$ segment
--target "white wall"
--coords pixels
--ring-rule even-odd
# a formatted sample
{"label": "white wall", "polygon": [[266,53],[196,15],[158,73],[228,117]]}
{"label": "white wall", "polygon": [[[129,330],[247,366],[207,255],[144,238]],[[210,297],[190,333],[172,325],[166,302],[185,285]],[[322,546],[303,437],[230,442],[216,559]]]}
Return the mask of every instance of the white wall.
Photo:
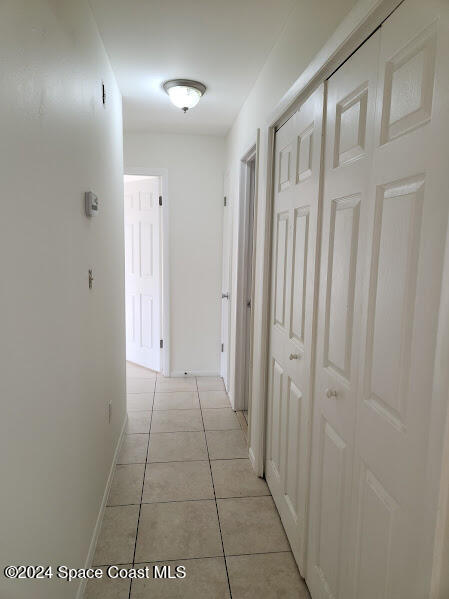
{"label": "white wall", "polygon": [[[123,240],[123,185],[121,97],[86,0],[3,0],[0,5],[0,265],[0,483],[0,570],[7,564],[65,564],[75,567],[84,566],[119,434],[125,418]],[[9,599],[63,599],[75,597],[78,584],[43,580],[34,582],[8,581],[0,575],[0,596]],[[89,221],[84,214],[83,193],[91,188],[100,198],[100,214]],[[101,79],[106,83],[107,105],[104,109],[101,98]],[[94,268],[94,289],[88,290],[88,268]],[[112,424],[107,423],[107,402],[112,401]]]}
{"label": "white wall", "polygon": [[[257,243],[259,247],[263,237],[264,215],[264,201],[266,169],[266,157],[268,117],[280,100],[304,70],[354,4],[356,0],[323,0],[319,2],[308,0],[298,0],[295,8],[263,67],[252,89],[240,111],[226,139],[226,171],[229,175],[230,189],[230,200],[233,212],[233,229],[234,233],[232,267],[232,291],[231,300],[236,297],[238,210],[238,201],[240,161],[256,140],[257,129],[260,128],[260,156],[259,163],[264,166],[259,171],[261,175],[258,182],[259,196]],[[231,325],[229,395],[234,406],[235,371],[235,360],[236,304],[231,302]],[[260,255],[256,262],[256,280],[260,277],[263,260],[256,248],[256,254]],[[260,322],[261,316],[256,303],[254,317],[256,323]],[[260,344],[260,337],[253,340],[255,345]],[[256,375],[260,365],[254,364]]]}
{"label": "white wall", "polygon": [[168,168],[168,182],[170,258],[170,354],[171,375],[177,376],[185,373],[215,374],[219,372],[221,301],[221,261],[223,194],[224,138],[211,136],[146,133],[125,133],[124,142],[125,169],[148,168]]}

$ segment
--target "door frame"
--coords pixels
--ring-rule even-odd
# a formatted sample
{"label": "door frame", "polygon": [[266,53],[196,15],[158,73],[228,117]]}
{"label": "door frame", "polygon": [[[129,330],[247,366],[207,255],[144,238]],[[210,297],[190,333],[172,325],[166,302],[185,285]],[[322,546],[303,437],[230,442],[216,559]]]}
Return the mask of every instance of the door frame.
{"label": "door frame", "polygon": [[[259,171],[260,207],[263,220],[263,234],[254,257],[255,269],[258,279],[255,283],[254,310],[258,312],[259,318],[255,323],[253,335],[260,342],[254,345],[253,364],[252,396],[251,401],[253,417],[248,426],[249,456],[255,471],[260,477],[264,475],[266,451],[266,414],[268,398],[269,336],[272,233],[272,213],[274,198],[274,170],[275,162],[274,151],[275,133],[298,109],[299,107],[317,87],[329,78],[333,72],[347,60],[404,0],[359,0],[343,20],[329,39],[267,117],[264,133],[264,142],[265,158]],[[313,401],[312,406],[311,423],[313,420]]]}
{"label": "door frame", "polygon": [[[251,298],[254,298],[256,218],[257,198],[257,185],[259,161],[259,129],[255,140],[244,154],[240,161],[237,245],[238,249],[237,262],[237,281],[235,293],[236,333],[235,346],[234,379],[233,383],[234,395],[234,407],[235,411],[244,409],[245,376],[245,355],[247,338],[249,334],[251,348],[249,364],[250,371],[249,378],[249,397],[251,397],[252,367],[252,355],[254,320],[252,308],[248,331],[246,300],[249,291]],[[249,241],[249,231],[248,227],[251,186],[250,185],[250,164],[254,160],[254,186],[252,236],[251,290],[248,289],[247,280]],[[249,398],[248,405],[248,422],[251,417],[251,406],[252,402]]]}
{"label": "door frame", "polygon": [[[221,297],[221,328],[220,332],[221,346],[220,364],[219,373],[223,380],[226,389],[229,393],[230,387],[230,360],[231,338],[231,309],[232,287],[232,248],[233,242],[232,215],[233,205],[231,200],[230,187],[230,174],[227,170],[223,177],[223,194],[224,204],[223,208],[222,251],[222,258]],[[226,289],[224,286],[223,275],[225,260],[228,262],[228,279]],[[224,313],[223,302],[226,298],[227,318],[227,331],[224,331],[224,320],[223,315]],[[228,237],[229,247],[226,248],[227,252],[225,256],[225,247],[224,243],[226,234]],[[225,211],[229,211],[227,214],[227,226],[229,230],[225,230]],[[224,348],[226,348],[225,358],[223,361],[223,356]],[[226,365],[225,371],[223,365],[224,361]],[[227,299],[223,294],[228,294]]]}
{"label": "door frame", "polygon": [[170,376],[170,286],[169,233],[169,209],[168,186],[168,170],[163,168],[131,167],[124,168],[124,175],[145,176],[159,176],[161,179],[162,211],[161,226],[161,284],[160,288],[161,310],[161,330],[163,342],[163,347],[161,351],[161,371],[164,376]]}

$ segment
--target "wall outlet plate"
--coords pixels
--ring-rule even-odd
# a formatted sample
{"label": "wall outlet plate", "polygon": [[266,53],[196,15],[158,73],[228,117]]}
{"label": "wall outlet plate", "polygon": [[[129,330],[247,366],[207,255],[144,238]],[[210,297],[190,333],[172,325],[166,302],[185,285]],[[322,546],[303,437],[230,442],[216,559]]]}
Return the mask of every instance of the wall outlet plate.
{"label": "wall outlet plate", "polygon": [[92,191],[85,192],[85,208],[86,216],[90,217],[94,216],[98,214],[99,207],[99,203],[98,198]]}

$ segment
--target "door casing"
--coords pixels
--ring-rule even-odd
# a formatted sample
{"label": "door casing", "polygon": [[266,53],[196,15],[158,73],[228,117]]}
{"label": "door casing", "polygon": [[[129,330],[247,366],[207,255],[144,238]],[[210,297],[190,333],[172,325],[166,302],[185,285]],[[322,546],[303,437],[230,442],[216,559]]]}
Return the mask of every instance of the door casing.
{"label": "door casing", "polygon": [[220,365],[220,375],[223,379],[227,391],[229,392],[230,388],[230,348],[231,332],[230,328],[231,316],[232,276],[232,210],[233,208],[230,194],[229,173],[225,173],[223,184],[224,197],[223,210],[222,266],[221,299],[221,342]]}
{"label": "door casing", "polygon": [[[248,297],[253,298],[254,294],[254,261],[255,239],[255,219],[257,196],[258,148],[258,134],[257,140],[244,155],[240,162],[239,201],[238,212],[238,229],[237,234],[238,244],[237,269],[237,283],[234,296],[236,315],[236,339],[233,388],[234,410],[245,410],[245,369],[249,367],[249,396],[251,396],[251,357],[249,365],[245,365],[245,354],[248,335],[252,349],[253,326],[254,322],[252,307],[249,316],[246,304]],[[251,189],[251,168],[254,168],[254,189]],[[251,271],[251,285],[249,289],[247,274],[249,268]],[[248,418],[251,419],[251,401],[248,400]],[[249,211],[252,207],[253,213],[253,217],[251,220]],[[250,194],[254,194],[251,207],[251,199]],[[248,230],[251,225],[252,233]]]}

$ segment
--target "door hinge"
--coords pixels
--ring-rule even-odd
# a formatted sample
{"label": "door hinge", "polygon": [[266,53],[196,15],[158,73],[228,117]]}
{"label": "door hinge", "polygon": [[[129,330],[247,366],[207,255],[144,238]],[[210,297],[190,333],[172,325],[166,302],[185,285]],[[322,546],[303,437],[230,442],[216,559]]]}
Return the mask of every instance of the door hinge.
{"label": "door hinge", "polygon": [[160,347],[162,350],[163,346],[163,341],[161,338],[160,343]]}
{"label": "door hinge", "polygon": [[221,351],[223,354],[224,350],[224,343],[222,343],[221,346]]}
{"label": "door hinge", "polygon": [[160,195],[159,198],[159,206],[162,206],[162,195]]}
{"label": "door hinge", "polygon": [[228,206],[227,205],[227,198],[228,197],[224,196],[224,207]]}

